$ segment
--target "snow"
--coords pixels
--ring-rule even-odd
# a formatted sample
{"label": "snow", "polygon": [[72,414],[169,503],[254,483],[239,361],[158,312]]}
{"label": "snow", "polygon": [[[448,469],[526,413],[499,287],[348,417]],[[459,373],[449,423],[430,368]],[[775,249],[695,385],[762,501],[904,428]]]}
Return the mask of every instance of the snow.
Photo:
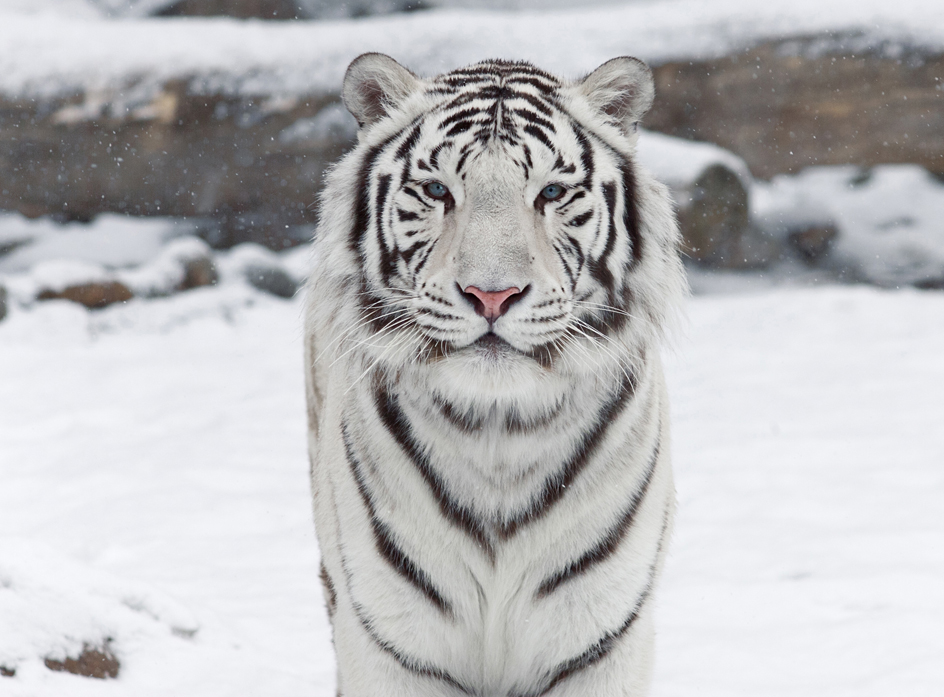
{"label": "snow", "polygon": [[75,90],[121,89],[127,102],[110,106],[115,111],[134,108],[152,98],[157,85],[172,78],[188,79],[196,90],[227,90],[244,94],[289,95],[337,91],[347,63],[364,51],[385,51],[418,72],[435,73],[492,56],[529,59],[547,70],[576,77],[614,56],[629,54],[654,62],[708,57],[768,39],[826,33],[838,34],[852,48],[902,41],[939,48],[944,45],[944,5],[937,0],[842,0],[826,3],[816,0],[770,0],[761,4],[735,0],[652,0],[620,5],[511,11],[447,9],[362,19],[313,22],[271,22],[224,19],[108,19],[85,16],[66,0],[41,5],[44,12],[24,10],[28,3],[7,1],[0,8],[0,93],[26,95],[69,94]]}
{"label": "snow", "polygon": [[640,129],[637,144],[637,155],[640,163],[661,181],[673,187],[682,187],[691,185],[705,170],[714,165],[722,165],[737,174],[746,187],[750,186],[752,176],[746,162],[735,154],[712,143],[686,140]]}
{"label": "snow", "polygon": [[12,252],[0,255],[0,275],[27,271],[39,262],[51,259],[70,259],[101,264],[113,268],[137,266],[156,257],[165,242],[177,236],[193,232],[194,225],[178,219],[141,218],[112,214],[102,214],[90,223],[74,223],[59,224],[44,218],[29,220],[15,214],[0,214],[0,247],[13,246]]}
{"label": "snow", "polygon": [[807,169],[795,176],[776,176],[770,183],[754,182],[751,189],[753,214],[763,227],[771,228],[785,222],[789,224],[799,217],[835,221],[840,231],[829,261],[832,266],[843,270],[847,278],[864,280],[887,287],[926,282],[944,283],[944,183],[917,165],[882,165],[865,172],[853,166],[814,167]]}
{"label": "snow", "polygon": [[[0,330],[0,665],[17,668],[15,678],[0,677],[0,693],[14,697],[134,695],[329,697],[334,694],[331,645],[319,582],[308,491],[301,353],[301,301],[276,300],[239,283],[226,283],[159,299],[137,300],[92,313],[60,300],[12,309]],[[680,504],[675,536],[658,598],[658,659],[653,696],[931,697],[944,693],[944,584],[944,522],[938,509],[944,494],[944,360],[944,293],[857,287],[823,287],[695,297],[689,302],[687,330],[666,353],[673,412],[673,450]],[[122,664],[119,679],[100,681],[47,670],[41,660],[106,637]]]}

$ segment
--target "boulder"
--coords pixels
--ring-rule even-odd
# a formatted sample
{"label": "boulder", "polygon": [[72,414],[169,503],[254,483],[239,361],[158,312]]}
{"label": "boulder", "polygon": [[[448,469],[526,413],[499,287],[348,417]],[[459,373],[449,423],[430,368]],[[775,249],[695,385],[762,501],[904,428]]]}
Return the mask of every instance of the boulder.
{"label": "boulder", "polygon": [[203,240],[190,236],[184,236],[170,241],[156,258],[150,262],[139,267],[118,271],[116,275],[124,283],[129,286],[136,295],[142,297],[160,297],[195,288],[218,284],[219,274],[212,250]]}
{"label": "boulder", "polygon": [[75,658],[66,656],[63,660],[53,657],[45,657],[44,662],[48,669],[59,672],[67,672],[81,676],[100,679],[117,678],[120,670],[120,663],[110,648],[110,641],[106,640],[101,646],[95,646],[85,643],[82,652]]}
{"label": "boulder", "polygon": [[94,281],[85,283],[70,285],[59,290],[45,289],[39,292],[36,299],[42,301],[56,299],[64,299],[81,304],[90,309],[100,309],[115,303],[129,301],[134,295],[126,285],[118,281]]}
{"label": "boulder", "polygon": [[286,267],[281,256],[259,245],[251,243],[244,243],[221,255],[220,264],[221,272],[225,279],[241,280],[264,292],[283,298],[292,298],[297,291],[299,284]]}
{"label": "boulder", "polygon": [[297,290],[297,285],[290,275],[283,269],[273,266],[263,266],[249,265],[245,271],[248,282],[259,290],[283,298],[292,298]]}
{"label": "boulder", "polygon": [[204,286],[215,285],[218,281],[218,274],[213,259],[209,256],[201,256],[183,260],[183,278],[176,288],[182,291]]}
{"label": "boulder", "polygon": [[786,238],[790,248],[803,260],[814,265],[821,261],[827,254],[839,232],[838,228],[833,221],[825,221],[821,223],[814,223],[788,230]]}

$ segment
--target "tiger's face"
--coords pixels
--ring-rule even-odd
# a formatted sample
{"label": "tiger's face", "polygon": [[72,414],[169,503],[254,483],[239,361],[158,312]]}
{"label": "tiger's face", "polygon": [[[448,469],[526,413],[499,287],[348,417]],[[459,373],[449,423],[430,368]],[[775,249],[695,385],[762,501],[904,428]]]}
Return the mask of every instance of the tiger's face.
{"label": "tiger's face", "polygon": [[631,158],[634,126],[652,101],[652,82],[647,68],[633,59],[615,59],[575,85],[566,84],[526,63],[485,62],[429,80],[421,80],[388,57],[370,53],[353,62],[345,81],[344,100],[361,125],[356,209],[348,247],[359,259],[358,307],[377,337],[378,360],[476,360],[490,366],[529,361],[547,367],[567,356],[597,354],[598,361],[615,352],[612,345],[631,318],[635,296],[632,274],[646,275],[636,172]]}

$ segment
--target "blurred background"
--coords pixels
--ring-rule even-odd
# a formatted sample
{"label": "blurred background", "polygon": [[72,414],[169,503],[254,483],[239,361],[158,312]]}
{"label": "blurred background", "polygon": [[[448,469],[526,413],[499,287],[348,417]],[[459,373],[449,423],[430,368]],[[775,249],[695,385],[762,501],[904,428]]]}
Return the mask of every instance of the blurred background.
{"label": "blurred background", "polygon": [[432,75],[488,57],[525,59],[564,77],[577,78],[616,55],[637,55],[654,70],[657,98],[640,131],[638,160],[669,185],[677,205],[693,298],[667,356],[681,513],[661,595],[655,696],[917,697],[944,694],[944,526],[938,508],[944,492],[944,37],[944,5],[937,0],[629,0],[625,1],[503,0],[0,0],[0,696],[103,695],[334,695],[332,647],[317,580],[317,553],[309,509],[301,355],[301,299],[324,170],[355,142],[355,123],[339,101],[340,82],[349,61],[366,50],[388,53],[419,74]]}
{"label": "blurred background", "polygon": [[[645,121],[641,160],[674,188],[696,291],[706,270],[762,271],[767,279],[805,283],[825,280],[927,288],[944,287],[944,84],[940,11],[921,1],[893,7],[847,3],[778,2],[759,8],[735,1],[599,3],[517,0],[360,0],[349,2],[301,0],[2,0],[0,14],[0,282],[51,257],[74,257],[112,271],[142,266],[172,237],[195,236],[217,251],[248,243],[279,253],[311,239],[323,170],[353,143],[356,126],[339,101],[340,80],[347,62],[363,50],[385,50],[419,73],[432,74],[494,54],[527,59],[571,78],[617,54],[635,54],[651,63],[657,83],[657,102]],[[96,304],[166,291],[147,273],[123,280],[98,270],[114,284]],[[63,289],[8,279],[9,304],[60,294]],[[277,293],[290,294],[292,270],[271,270],[264,281]],[[122,254],[93,242],[121,237],[129,248]],[[177,285],[187,286],[214,278],[209,269]],[[712,286],[733,281],[725,274],[703,280]],[[253,246],[258,268],[266,256]]]}

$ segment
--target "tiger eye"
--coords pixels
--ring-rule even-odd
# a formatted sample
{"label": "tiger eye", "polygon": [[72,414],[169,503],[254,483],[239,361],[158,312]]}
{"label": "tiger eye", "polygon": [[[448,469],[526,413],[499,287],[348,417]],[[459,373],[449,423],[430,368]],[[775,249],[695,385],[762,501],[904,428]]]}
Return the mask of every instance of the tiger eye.
{"label": "tiger eye", "polygon": [[443,184],[434,180],[433,182],[429,182],[424,185],[424,192],[431,197],[437,199],[444,199],[449,192],[448,188]]}
{"label": "tiger eye", "polygon": [[563,195],[565,191],[564,187],[558,184],[549,184],[542,190],[540,195],[547,201],[554,201],[560,199]]}

